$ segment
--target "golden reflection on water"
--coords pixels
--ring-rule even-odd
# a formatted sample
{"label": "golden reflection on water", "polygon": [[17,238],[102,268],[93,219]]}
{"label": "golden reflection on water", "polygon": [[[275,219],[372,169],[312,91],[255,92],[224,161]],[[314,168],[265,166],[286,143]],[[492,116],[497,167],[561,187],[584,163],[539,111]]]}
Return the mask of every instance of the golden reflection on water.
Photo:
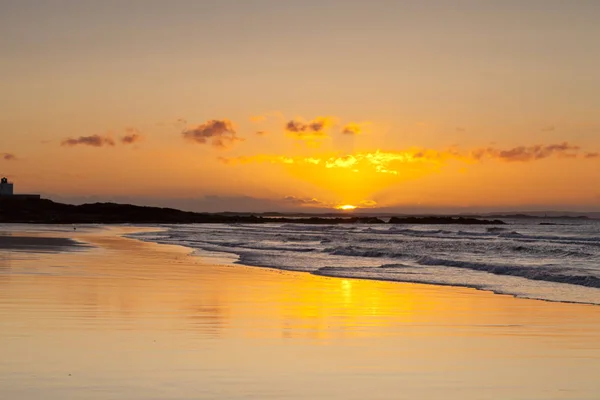
{"label": "golden reflection on water", "polygon": [[[467,326],[472,331],[474,326],[530,326],[532,321],[550,321],[580,320],[577,316],[598,315],[599,307],[561,304],[524,300],[516,302],[510,297],[456,288],[439,288],[430,286],[320,277],[307,274],[240,266],[211,266],[190,255],[187,249],[171,246],[164,246],[111,236],[91,235],[83,238],[97,246],[92,251],[64,254],[24,254],[3,252],[0,258],[0,270],[11,269],[11,273],[0,274],[0,285],[10,284],[0,295],[4,312],[11,306],[16,311],[37,312],[36,308],[49,309],[74,323],[81,319],[99,319],[104,321],[97,328],[126,326],[136,320],[144,319],[146,323],[170,320],[172,328],[193,330],[206,335],[272,336],[322,338],[397,334],[398,325]],[[564,324],[556,323],[557,330]]]}
{"label": "golden reflection on water", "polygon": [[[383,398],[391,398],[401,388],[414,396],[443,394],[447,398],[478,398],[475,392],[464,391],[471,386],[496,385],[499,398],[514,398],[514,394],[547,394],[549,376],[566,388],[574,388],[581,399],[600,388],[593,374],[600,366],[600,307],[521,300],[465,289],[334,278],[241,266],[212,266],[193,256],[185,248],[144,243],[118,237],[111,231],[77,233],[79,238],[97,246],[87,251],[62,254],[38,254],[0,252],[0,372],[0,387],[20,398],[35,398],[43,391],[64,399],[65,392],[51,390],[55,378],[66,389],[77,392],[66,379],[67,371],[77,371],[86,386],[103,380],[124,398],[147,398],[148,392],[164,390],[166,398],[177,393],[194,398],[219,398],[218,394],[201,392],[209,387],[234,397],[250,391],[262,398],[318,398],[367,398],[376,384]],[[518,390],[504,387],[501,378],[522,386]],[[560,376],[559,371],[568,365],[577,375]],[[159,382],[176,382],[178,387],[157,387]],[[33,375],[44,377],[48,382],[31,381]],[[274,384],[269,374],[279,376]]]}

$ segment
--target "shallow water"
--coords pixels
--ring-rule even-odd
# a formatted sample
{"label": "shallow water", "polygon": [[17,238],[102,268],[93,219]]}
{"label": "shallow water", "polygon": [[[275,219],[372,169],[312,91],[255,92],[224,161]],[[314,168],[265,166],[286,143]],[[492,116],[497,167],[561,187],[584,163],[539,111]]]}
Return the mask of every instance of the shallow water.
{"label": "shallow water", "polygon": [[597,373],[600,368],[600,307],[524,300],[467,289],[332,278],[269,269],[211,265],[220,258],[203,259],[190,255],[188,249],[119,238],[111,231],[82,233],[75,238],[95,245],[84,252],[56,254],[0,252],[0,399],[404,399],[427,398],[462,399],[596,399],[600,389]]}
{"label": "shallow water", "polygon": [[279,224],[252,225],[226,224],[165,226],[166,231],[134,235],[140,239],[187,246],[201,250],[200,254],[207,256],[206,252],[222,252],[239,256],[238,263],[290,270],[311,272],[319,275],[461,286],[478,288],[521,297],[556,301],[600,304],[600,221],[569,219],[551,220],[554,225],[540,225],[544,220],[512,219],[502,226],[436,225],[327,225]]}

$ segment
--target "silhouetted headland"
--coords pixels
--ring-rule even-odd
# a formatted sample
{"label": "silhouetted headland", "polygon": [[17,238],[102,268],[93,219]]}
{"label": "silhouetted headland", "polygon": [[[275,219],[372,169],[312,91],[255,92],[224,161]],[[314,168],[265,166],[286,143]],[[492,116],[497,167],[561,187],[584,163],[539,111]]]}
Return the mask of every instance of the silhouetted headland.
{"label": "silhouetted headland", "polygon": [[352,224],[356,223],[367,224],[384,223],[384,221],[374,217],[323,218],[319,217],[301,218],[270,218],[252,215],[227,215],[221,214],[188,212],[170,208],[163,208],[111,203],[98,203],[78,205],[73,205],[58,203],[45,199],[19,199],[2,197],[0,201],[0,223],[36,223],[59,224],[84,224],[88,223],[113,224],[131,223],[142,224],[152,224],[169,223],[173,224],[194,223],[267,223],[271,222],[284,223],[329,224]]}
{"label": "silhouetted headland", "polygon": [[[253,215],[237,215],[230,213],[200,213],[183,211],[175,209],[111,203],[98,203],[78,205],[73,205],[58,203],[45,199],[22,199],[0,198],[0,223],[7,223],[83,224],[88,223],[117,224],[126,223],[149,224],[170,223],[174,224],[187,223],[293,223],[316,224],[381,224],[385,223],[382,219],[367,216],[329,217],[319,217],[315,216],[295,218],[283,217],[268,217]],[[388,223],[395,224],[505,224],[500,220],[490,220],[461,217],[431,216],[427,217],[392,217]]]}

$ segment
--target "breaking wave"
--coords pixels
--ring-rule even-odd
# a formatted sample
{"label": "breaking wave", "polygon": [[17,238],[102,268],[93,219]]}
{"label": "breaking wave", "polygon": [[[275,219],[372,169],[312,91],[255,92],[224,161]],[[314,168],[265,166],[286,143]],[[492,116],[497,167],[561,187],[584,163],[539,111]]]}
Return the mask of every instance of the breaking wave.
{"label": "breaking wave", "polygon": [[426,256],[417,262],[422,265],[437,266],[443,266],[468,269],[485,272],[498,275],[507,275],[520,277],[532,280],[536,280],[570,284],[596,288],[600,288],[600,277],[588,275],[569,275],[565,268],[555,265],[518,266],[505,264],[490,264],[467,261],[442,259]]}
{"label": "breaking wave", "polygon": [[529,221],[513,221],[503,227],[468,227],[442,225],[434,226],[405,225],[401,226],[373,225],[236,224],[166,225],[164,231],[135,234],[136,238],[162,243],[184,245],[202,251],[237,255],[236,262],[242,264],[308,272],[321,275],[474,287],[518,296],[560,301],[573,301],[600,304],[600,221],[581,222],[577,224],[542,225]]}

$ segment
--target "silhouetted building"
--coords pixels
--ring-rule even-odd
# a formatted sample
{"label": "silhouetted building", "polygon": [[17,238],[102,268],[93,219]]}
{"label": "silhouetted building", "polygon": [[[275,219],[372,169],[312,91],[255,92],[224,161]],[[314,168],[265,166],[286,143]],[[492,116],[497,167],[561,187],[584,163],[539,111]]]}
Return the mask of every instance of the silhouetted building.
{"label": "silhouetted building", "polygon": [[9,183],[7,178],[3,177],[0,181],[0,195],[5,196],[11,196],[14,194],[13,191],[13,183]]}
{"label": "silhouetted building", "polygon": [[0,197],[4,197],[16,199],[40,199],[42,195],[36,194],[14,194],[14,184],[8,181],[7,177],[3,177],[0,181]]}

